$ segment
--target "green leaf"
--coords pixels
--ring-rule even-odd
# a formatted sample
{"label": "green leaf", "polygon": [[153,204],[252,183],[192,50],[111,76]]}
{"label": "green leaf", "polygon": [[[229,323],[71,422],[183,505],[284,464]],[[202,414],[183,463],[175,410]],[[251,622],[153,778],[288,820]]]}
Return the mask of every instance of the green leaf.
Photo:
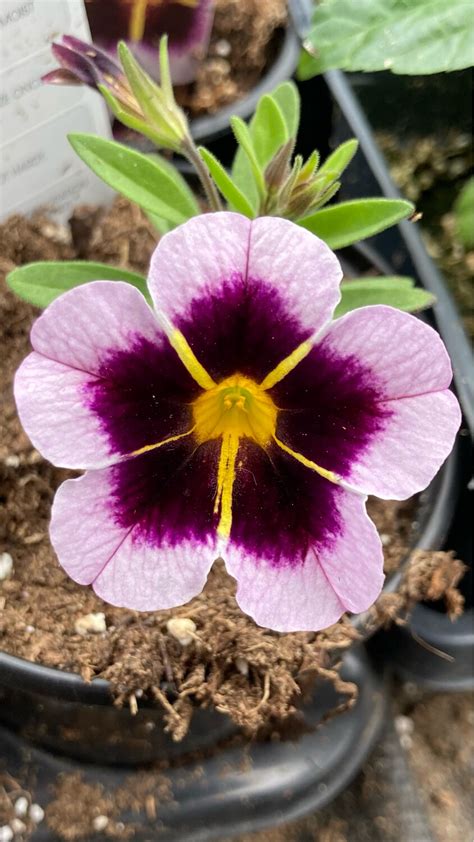
{"label": "green leaf", "polygon": [[104,264],[85,261],[46,261],[30,263],[15,269],[8,274],[6,280],[10,288],[21,298],[38,307],[45,307],[65,291],[94,280],[117,280],[124,281],[133,285],[148,299],[146,280],[139,275],[123,269]]}
{"label": "green leaf", "polygon": [[280,107],[271,94],[265,94],[260,99],[255,113],[248,127],[240,118],[232,117],[231,124],[239,144],[232,167],[232,179],[239,189],[247,198],[255,213],[259,204],[259,197],[263,197],[265,191],[263,176],[260,181],[260,175],[275,153],[290,137],[284,117]]}
{"label": "green leaf", "polygon": [[231,126],[239,145],[232,169],[232,179],[248,199],[253,209],[257,209],[260,197],[264,197],[265,191],[263,172],[256,155],[249,129],[246,123],[237,116],[232,116],[230,120]]}
{"label": "green leaf", "polygon": [[474,40],[472,30],[472,3],[467,0],[359,0],[355,13],[353,0],[327,0],[317,4],[313,14],[313,26],[306,40],[310,54],[302,53],[297,75],[302,80],[334,68],[339,68],[351,71],[374,71],[388,69],[397,74],[429,74],[465,68],[474,65]]}
{"label": "green leaf", "polygon": [[184,191],[178,183],[175,176],[171,176],[162,160],[153,159],[123,145],[94,135],[75,133],[68,136],[70,143],[79,156],[95,174],[120,193],[143,208],[176,225],[180,224],[196,214],[196,204],[194,199],[190,199],[188,191]]}
{"label": "green leaf", "polygon": [[296,139],[299,127],[301,106],[299,92],[294,82],[290,81],[285,81],[276,87],[271,94],[272,99],[276,102],[279,107],[286,124],[288,137]]}
{"label": "green leaf", "polygon": [[216,184],[222,195],[231,206],[237,211],[251,219],[255,217],[255,213],[251,205],[247,199],[230,177],[225,169],[215,156],[208,150],[204,147],[199,147],[199,152]]}
{"label": "green leaf", "polygon": [[257,159],[260,165],[264,168],[270,161],[279,148],[290,138],[285,120],[280,107],[271,95],[265,94],[261,98],[250,124],[250,134]]}
{"label": "green leaf", "polygon": [[174,164],[169,161],[157,152],[151,152],[146,157],[156,162],[165,172],[174,183],[177,190],[181,193],[187,209],[191,217],[202,213],[196,197],[183,176],[179,171]]}
{"label": "green leaf", "polygon": [[380,199],[363,199],[344,202],[320,210],[313,214],[298,220],[298,224],[320,237],[333,249],[341,248],[376,234],[393,225],[412,214],[414,210],[412,203],[402,200]]}
{"label": "green leaf", "polygon": [[318,174],[332,172],[334,175],[334,179],[338,179],[349,164],[356,153],[359,145],[357,139],[350,139],[339,146],[332,152],[321,167]]}
{"label": "green leaf", "polygon": [[455,203],[454,208],[456,227],[458,236],[465,248],[470,249],[474,248],[474,178],[470,178],[463,187]]}
{"label": "green leaf", "polygon": [[172,230],[175,226],[166,220],[159,216],[148,211],[144,211],[147,217],[152,224],[155,228],[158,234],[163,235],[167,233]]}
{"label": "green leaf", "polygon": [[436,299],[432,294],[414,286],[414,280],[408,277],[392,276],[383,277],[358,279],[353,281],[343,281],[340,288],[342,297],[335,311],[335,319],[340,317],[351,311],[364,306],[379,304],[388,305],[407,312],[416,312],[430,307]]}

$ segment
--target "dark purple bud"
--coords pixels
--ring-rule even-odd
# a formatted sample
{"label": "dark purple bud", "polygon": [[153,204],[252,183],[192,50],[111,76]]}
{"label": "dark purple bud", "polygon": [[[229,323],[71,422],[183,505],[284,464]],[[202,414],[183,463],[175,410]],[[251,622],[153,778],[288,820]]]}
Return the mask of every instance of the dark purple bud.
{"label": "dark purple bud", "polygon": [[119,79],[124,79],[124,75],[120,65],[116,62],[103,50],[99,48],[94,44],[88,43],[69,35],[65,35],[62,40],[63,44],[83,56],[87,59],[92,62],[94,66],[101,74],[110,76]]}
{"label": "dark purple bud", "polygon": [[41,79],[44,83],[60,85],[79,85],[84,83],[75,74],[70,71],[63,68],[58,68],[43,75]]}
{"label": "dark purple bud", "polygon": [[80,53],[62,44],[52,43],[52,51],[54,56],[64,70],[66,70],[75,77],[77,81],[95,88],[99,80],[99,75],[90,60]]}
{"label": "dark purple bud", "polygon": [[126,78],[119,64],[112,59],[109,55],[94,44],[88,43],[69,35],[62,37],[62,43],[52,43],[52,51],[61,67],[46,74],[41,78],[44,82],[54,84],[84,84],[96,89],[101,85],[107,88],[121,103],[137,113],[141,112],[133,96]]}

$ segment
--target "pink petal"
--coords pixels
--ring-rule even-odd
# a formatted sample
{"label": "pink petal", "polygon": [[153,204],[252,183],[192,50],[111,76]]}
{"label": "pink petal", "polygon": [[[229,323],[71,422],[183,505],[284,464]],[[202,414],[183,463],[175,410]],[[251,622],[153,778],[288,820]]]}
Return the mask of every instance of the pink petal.
{"label": "pink petal", "polygon": [[252,221],[252,230],[249,263],[249,275],[262,278],[272,283],[288,303],[289,309],[303,327],[315,334],[331,319],[334,309],[340,298],[339,286],[342,276],[342,271],[338,259],[325,243],[314,235],[289,221],[270,217],[262,217]]}
{"label": "pink petal", "polygon": [[118,460],[119,456],[111,454],[108,441],[96,416],[90,409],[86,394],[87,387],[97,376],[104,353],[114,350],[128,349],[132,336],[140,335],[151,340],[155,339],[161,334],[156,319],[140,293],[127,283],[98,281],[74,289],[57,298],[42,314],[32,328],[31,339],[34,350],[19,368],[15,381],[15,397],[21,421],[34,446],[48,459],[56,465],[73,468],[101,467]]}
{"label": "pink petal", "polygon": [[202,591],[215,556],[214,548],[208,543],[188,540],[174,546],[155,547],[136,540],[134,529],[119,527],[111,514],[110,499],[113,492],[111,485],[111,468],[87,473],[79,479],[67,481],[60,486],[54,500],[50,530],[51,540],[61,564],[71,578],[80,584],[91,584],[98,595],[110,604],[142,611],[149,611],[169,608],[183,604]]}
{"label": "pink petal", "polygon": [[321,240],[293,223],[279,218],[261,218],[251,221],[237,213],[223,212],[195,217],[162,238],[152,258],[149,276],[149,289],[156,306],[172,323],[186,315],[192,300],[218,293],[226,281],[236,278],[245,283],[255,280],[262,281],[275,288],[287,305],[289,313],[298,320],[300,326],[315,333],[328,321],[340,297],[339,284],[342,273],[336,257]]}
{"label": "pink petal", "polygon": [[130,336],[137,333],[150,340],[155,339],[159,331],[155,316],[139,291],[127,283],[115,281],[96,281],[75,288],[54,300],[34,324],[31,333],[33,349],[48,358],[92,374],[97,374],[104,352],[111,350],[126,350],[130,344]]}
{"label": "pink petal", "polygon": [[243,611],[251,616],[257,624],[280,632],[303,631],[318,631],[335,623],[345,611],[359,613],[369,608],[379,595],[384,581],[382,547],[377,531],[365,512],[365,499],[351,493],[341,492],[338,503],[343,529],[329,548],[310,546],[303,565],[293,565],[290,558],[285,565],[275,565],[252,556],[232,542],[223,554],[228,571],[238,581],[237,600]]}
{"label": "pink petal", "polygon": [[33,351],[24,361],[15,376],[15,397],[20,420],[35,448],[57,466],[75,468],[87,466],[100,467],[113,463],[118,457],[111,456],[107,439],[103,435],[100,422],[81,398],[90,383],[91,375],[81,371],[51,360]]}
{"label": "pink petal", "polygon": [[448,389],[452,376],[451,364],[443,342],[435,331],[415,317],[387,306],[370,306],[352,312],[331,324],[321,344],[340,358],[353,357],[370,372],[370,384],[380,392],[379,405],[387,415],[368,445],[359,455],[345,479],[350,487],[367,494],[393,499],[404,499],[426,487],[450,453],[461,421],[461,413],[457,400]]}

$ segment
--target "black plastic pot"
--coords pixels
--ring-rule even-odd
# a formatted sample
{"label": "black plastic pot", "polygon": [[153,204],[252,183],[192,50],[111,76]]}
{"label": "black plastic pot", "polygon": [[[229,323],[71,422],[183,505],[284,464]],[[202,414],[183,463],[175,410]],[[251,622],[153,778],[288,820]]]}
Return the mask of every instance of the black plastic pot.
{"label": "black plastic pot", "polygon": [[[455,386],[463,410],[464,422],[458,437],[455,472],[456,480],[449,503],[453,510],[452,526],[441,545],[454,550],[469,568],[461,586],[466,601],[464,615],[452,623],[441,605],[416,605],[407,627],[393,629],[388,636],[375,642],[385,657],[390,654],[394,668],[401,677],[428,688],[448,691],[474,688],[474,616],[472,592],[473,569],[472,564],[472,513],[473,509],[472,464],[474,429],[474,356],[455,305],[440,272],[427,253],[416,224],[405,222],[373,238],[374,247],[382,258],[381,271],[412,275],[423,286],[434,294],[437,300],[433,308],[434,324],[439,330],[448,349],[453,365]],[[326,80],[338,107],[334,118],[335,142],[339,142],[354,134],[359,139],[361,151],[350,168],[341,193],[345,199],[363,194],[398,197],[399,193],[393,184],[385,162],[375,142],[368,122],[346,76],[336,71],[326,74]],[[370,76],[363,76],[364,98],[369,98]],[[370,99],[376,101],[373,91]]]}
{"label": "black plastic pot", "polygon": [[[298,818],[327,804],[352,780],[378,738],[385,719],[387,703],[384,681],[373,671],[363,649],[359,648],[346,656],[343,677],[357,684],[360,692],[353,709],[314,730],[314,726],[343,698],[327,683],[322,683],[312,702],[303,707],[305,722],[311,729],[298,738],[298,742],[275,740],[265,743],[246,743],[225,747],[209,756],[191,757],[188,763],[183,750],[177,765],[156,772],[156,786],[150,786],[149,794],[156,797],[157,819],[147,818],[144,807],[138,812],[124,811],[114,818],[134,828],[133,839],[139,842],[163,838],[171,842],[208,842]],[[52,799],[52,787],[60,773],[79,772],[83,782],[102,785],[112,798],[119,787],[131,786],[131,769],[75,762],[30,746],[9,731],[0,728],[0,740],[10,775],[34,782],[32,797],[44,807]],[[56,838],[46,826],[40,826],[31,837],[32,842],[55,842]],[[201,728],[195,722],[187,750],[198,747]],[[164,775],[171,798],[162,801]]]}

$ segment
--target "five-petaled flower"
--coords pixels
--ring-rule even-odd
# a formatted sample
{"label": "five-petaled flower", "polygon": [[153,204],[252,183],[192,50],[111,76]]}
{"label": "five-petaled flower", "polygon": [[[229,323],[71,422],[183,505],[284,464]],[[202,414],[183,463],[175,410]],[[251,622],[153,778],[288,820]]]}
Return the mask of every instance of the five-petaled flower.
{"label": "five-petaled flower", "polygon": [[184,603],[201,590],[214,559],[221,554],[238,584],[237,601],[261,625],[282,631],[320,629],[334,623],[344,611],[359,612],[370,607],[381,590],[383,579],[381,541],[365,510],[366,494],[401,500],[426,486],[450,451],[460,420],[459,405],[449,389],[452,366],[436,332],[416,318],[386,306],[366,306],[330,323],[339,296],[340,264],[324,242],[287,220],[261,217],[253,221],[231,212],[198,216],[162,238],[152,258],[148,284],[155,312],[136,289],[126,283],[99,281],[78,287],[56,299],[32,327],[33,351],[18,370],[15,386],[19,415],[35,447],[57,466],[88,470],[83,477],[66,481],[57,492],[52,511],[51,538],[61,564],[76,582],[92,585],[106,602],[141,610],[164,609]]}

